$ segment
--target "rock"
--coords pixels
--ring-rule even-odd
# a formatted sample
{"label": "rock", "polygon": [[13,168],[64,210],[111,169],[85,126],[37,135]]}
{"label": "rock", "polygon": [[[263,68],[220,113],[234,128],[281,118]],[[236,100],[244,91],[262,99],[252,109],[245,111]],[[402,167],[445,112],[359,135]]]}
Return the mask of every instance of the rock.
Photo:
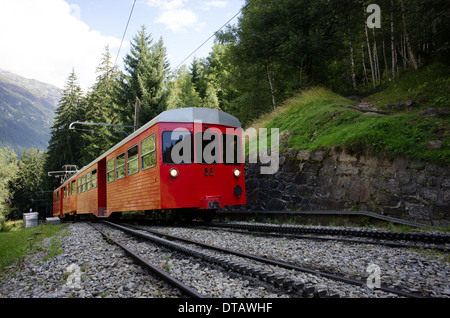
{"label": "rock", "polygon": [[429,141],[427,144],[427,148],[428,150],[432,150],[441,149],[442,147],[442,142],[439,140],[432,140],[434,141]]}
{"label": "rock", "polygon": [[315,161],[322,161],[326,154],[326,151],[314,151],[311,155],[311,159]]}
{"label": "rock", "polygon": [[406,104],[401,102],[397,103],[395,103],[385,104],[385,107],[389,110],[397,111],[401,111],[406,109]]}
{"label": "rock", "polygon": [[302,150],[298,151],[296,158],[302,160],[309,160],[311,155],[311,151],[307,150]]}
{"label": "rock", "polygon": [[47,217],[46,220],[47,223],[50,224],[56,225],[61,224],[61,222],[59,218],[57,217]]}
{"label": "rock", "polygon": [[356,202],[367,202],[370,196],[370,186],[368,181],[366,180],[361,180],[360,178],[356,178],[351,185],[349,194],[351,199]]}
{"label": "rock", "polygon": [[416,103],[415,102],[411,100],[407,100],[405,103],[406,106],[411,107],[417,106],[416,105]]}
{"label": "rock", "polygon": [[441,117],[446,115],[449,114],[449,110],[445,109],[439,109],[431,107],[424,110],[419,113],[421,115],[435,117]]}
{"label": "rock", "polygon": [[280,143],[282,143],[288,145],[291,134],[291,131],[287,129],[280,133]]}
{"label": "rock", "polygon": [[377,108],[367,99],[363,98],[360,103],[356,106],[357,108],[363,111],[377,111]]}

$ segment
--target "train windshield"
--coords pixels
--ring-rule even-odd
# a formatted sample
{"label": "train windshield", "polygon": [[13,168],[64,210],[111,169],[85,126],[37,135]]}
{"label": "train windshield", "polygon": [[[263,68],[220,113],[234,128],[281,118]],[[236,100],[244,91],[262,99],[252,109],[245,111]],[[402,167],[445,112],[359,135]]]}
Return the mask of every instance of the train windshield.
{"label": "train windshield", "polygon": [[192,140],[192,133],[187,131],[165,131],[162,135],[163,162],[167,164],[189,164],[194,162],[194,146]]}
{"label": "train windshield", "polygon": [[[217,133],[206,131],[204,132],[199,132],[195,134],[195,151],[196,163],[205,164],[215,164],[222,163],[232,165],[240,165],[242,161],[241,139],[236,135],[232,134],[221,134],[221,139]],[[163,156],[163,162],[167,164],[189,164],[194,162],[194,145],[191,132],[183,131],[165,131],[162,136]]]}
{"label": "train windshield", "polygon": [[196,133],[195,140],[196,145],[195,150],[196,148],[196,153],[197,163],[206,164],[216,164],[220,162],[220,152],[219,139],[217,134],[209,131],[201,132]]}
{"label": "train windshield", "polygon": [[227,134],[222,134],[222,162],[225,164],[236,165],[240,165],[242,162],[241,143],[239,138],[237,135]]}

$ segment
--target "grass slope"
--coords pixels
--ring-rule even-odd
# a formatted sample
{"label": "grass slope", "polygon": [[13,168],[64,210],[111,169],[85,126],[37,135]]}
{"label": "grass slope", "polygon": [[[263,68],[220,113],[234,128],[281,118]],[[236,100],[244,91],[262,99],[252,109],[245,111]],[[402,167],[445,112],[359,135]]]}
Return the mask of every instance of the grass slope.
{"label": "grass slope", "polygon": [[[334,93],[324,88],[316,87],[303,92],[287,101],[284,105],[272,113],[262,117],[250,126],[254,127],[279,128],[281,133],[288,129],[291,133],[288,145],[283,147],[293,148],[297,150],[304,149],[310,150],[329,149],[336,147],[347,150],[356,154],[363,154],[367,152],[373,155],[392,158],[402,156],[436,163],[442,165],[450,164],[450,147],[449,132],[450,122],[448,115],[444,118],[419,115],[418,112],[406,112],[388,115],[367,114],[354,110],[355,102]],[[436,139],[442,140],[442,149],[427,150],[427,142]],[[382,93],[378,93],[380,98]]]}
{"label": "grass slope", "polygon": [[412,100],[417,104],[412,111],[417,112],[429,107],[450,108],[450,67],[442,63],[436,62],[416,72],[408,72],[402,75],[400,80],[392,84],[380,92],[368,96],[368,99],[380,109],[385,109],[385,104],[403,102],[408,100]]}

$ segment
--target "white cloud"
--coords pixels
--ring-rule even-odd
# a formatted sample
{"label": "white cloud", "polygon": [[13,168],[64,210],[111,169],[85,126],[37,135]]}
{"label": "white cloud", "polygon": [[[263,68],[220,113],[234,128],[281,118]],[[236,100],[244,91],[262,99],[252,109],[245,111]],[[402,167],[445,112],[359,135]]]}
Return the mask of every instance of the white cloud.
{"label": "white cloud", "polygon": [[197,22],[197,16],[194,12],[187,9],[178,9],[174,10],[164,10],[161,14],[156,20],[156,22],[166,25],[166,27],[175,32],[182,31],[186,30],[186,27],[194,26]]}
{"label": "white cloud", "polygon": [[120,39],[103,35],[99,32],[90,29],[88,25],[80,20],[81,14],[80,7],[76,5],[70,5],[63,0],[0,0],[0,41],[2,49],[0,51],[0,68],[16,73],[20,75],[56,85],[62,88],[73,67],[80,83],[84,90],[91,86],[95,81],[95,71],[100,61],[102,51],[108,43],[111,51],[120,46]]}
{"label": "white cloud", "polygon": [[217,0],[213,0],[211,1],[207,1],[204,3],[204,7],[208,9],[212,8],[210,7],[219,8],[224,8],[228,5],[227,1]]}
{"label": "white cloud", "polygon": [[166,26],[166,27],[174,32],[185,31],[190,27],[198,25],[198,16],[193,10],[186,8],[185,3],[188,3],[188,0],[148,0],[147,3],[150,6],[159,8],[159,13],[158,17],[154,22],[160,23]]}

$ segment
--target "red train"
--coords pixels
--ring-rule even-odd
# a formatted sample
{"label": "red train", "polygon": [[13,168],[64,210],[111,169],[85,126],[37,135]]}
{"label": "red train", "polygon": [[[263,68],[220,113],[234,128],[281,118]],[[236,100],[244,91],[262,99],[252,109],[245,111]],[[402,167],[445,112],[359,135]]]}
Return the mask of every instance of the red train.
{"label": "red train", "polygon": [[53,216],[60,217],[87,215],[106,218],[127,211],[149,211],[168,210],[180,212],[188,217],[202,216],[225,206],[246,204],[244,169],[240,123],[238,119],[219,110],[204,108],[185,108],[165,111],[106,152],[84,167],[53,192]]}

